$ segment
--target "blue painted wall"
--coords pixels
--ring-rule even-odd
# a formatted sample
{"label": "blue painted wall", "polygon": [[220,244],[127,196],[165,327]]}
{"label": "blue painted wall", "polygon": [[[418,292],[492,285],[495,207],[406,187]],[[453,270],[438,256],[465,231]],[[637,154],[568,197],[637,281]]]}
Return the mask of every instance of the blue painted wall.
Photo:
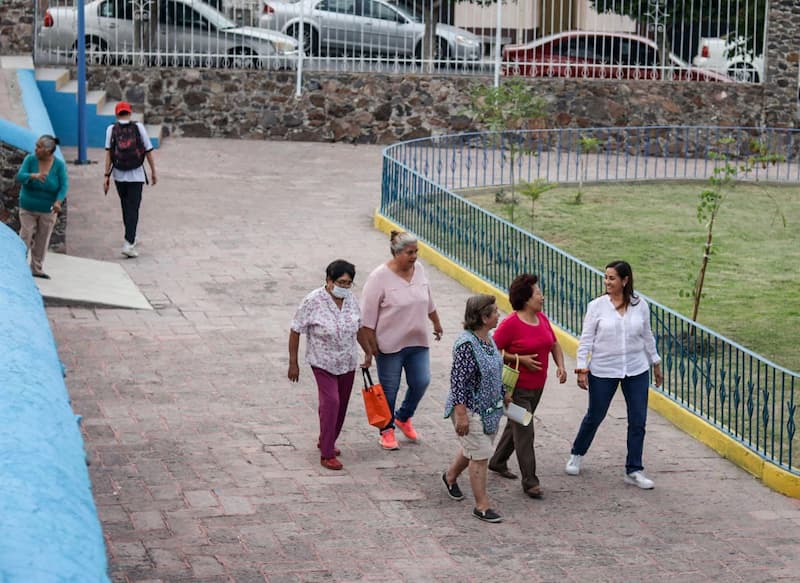
{"label": "blue painted wall", "polygon": [[[45,113],[50,112],[49,118],[56,133],[63,145],[72,146],[77,146],[78,142],[77,119],[77,94],[57,91],[55,81],[37,81],[33,80],[37,89],[37,93],[45,109]],[[86,103],[87,140],[90,148],[105,148],[105,137],[107,126],[117,121],[114,115],[103,115],[98,112],[95,104]],[[156,136],[150,136],[153,147],[157,149],[160,144]],[[29,71],[33,79],[33,71]]]}
{"label": "blue painted wall", "polygon": [[76,582],[108,582],[104,541],[93,498],[78,421],[70,406],[61,365],[40,294],[34,283],[27,265],[24,245],[12,230],[0,223],[0,352],[3,356],[0,360],[0,579],[3,583]]}
{"label": "blue painted wall", "polygon": [[[27,115],[28,127],[24,128],[0,118],[0,140],[29,153],[33,153],[36,140],[42,135],[46,134],[58,136],[53,127],[36,83],[33,70],[18,70],[17,74],[23,106]],[[57,148],[55,156],[63,160],[63,155],[60,148]]]}

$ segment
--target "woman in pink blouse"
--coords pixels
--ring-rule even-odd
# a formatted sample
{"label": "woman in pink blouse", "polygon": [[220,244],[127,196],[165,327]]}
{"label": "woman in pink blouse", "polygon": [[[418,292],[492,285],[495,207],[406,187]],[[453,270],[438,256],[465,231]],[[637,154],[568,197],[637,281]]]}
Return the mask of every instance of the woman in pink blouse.
{"label": "woman in pink blouse", "polygon": [[[378,375],[394,418],[381,431],[379,443],[385,450],[399,449],[393,428],[399,427],[408,440],[417,441],[418,435],[411,420],[430,382],[428,319],[433,325],[434,339],[440,340],[443,332],[430,290],[430,286],[422,265],[416,262],[418,250],[417,239],[409,233],[392,231],[390,242],[392,258],[372,272],[365,283],[362,296],[363,327],[360,335],[372,354],[376,356]],[[401,408],[394,411],[403,370],[408,386]]]}
{"label": "woman in pink blouse", "polygon": [[584,417],[572,447],[571,455],[566,465],[566,474],[578,475],[581,469],[582,459],[590,447],[596,432],[605,417],[617,387],[621,385],[627,408],[627,455],[624,482],[645,489],[652,489],[655,483],[643,473],[642,460],[650,379],[649,370],[653,367],[656,387],[663,381],[659,358],[650,324],[650,313],[648,304],[634,293],[632,269],[626,261],[613,261],[606,266],[604,278],[606,293],[588,304],[577,354],[577,381],[580,388],[589,391],[588,411]]}
{"label": "woman in pink blouse", "polygon": [[[358,302],[351,292],[355,271],[354,265],[344,260],[337,260],[328,265],[326,272],[326,285],[308,294],[298,308],[292,321],[289,339],[289,360],[288,377],[293,383],[299,380],[298,352],[300,335],[305,333],[307,337],[306,360],[311,367],[318,386],[320,431],[318,445],[321,456],[321,465],[332,470],[341,470],[343,466],[338,458],[341,452],[335,445],[344,423],[358,360],[356,345],[358,331],[361,325],[361,317]],[[368,351],[363,366],[368,367],[372,360]]]}

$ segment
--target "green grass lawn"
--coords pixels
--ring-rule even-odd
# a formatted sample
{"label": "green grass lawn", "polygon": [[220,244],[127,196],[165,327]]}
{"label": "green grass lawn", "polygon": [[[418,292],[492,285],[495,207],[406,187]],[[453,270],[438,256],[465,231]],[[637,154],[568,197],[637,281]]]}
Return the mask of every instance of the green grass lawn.
{"label": "green grass lawn", "polygon": [[[515,223],[598,269],[614,259],[625,259],[633,265],[636,289],[664,305],[687,316],[691,315],[692,304],[691,291],[700,266],[706,233],[696,217],[698,195],[708,184],[704,182],[584,185],[583,204],[574,204],[577,186],[565,186],[543,193],[535,207],[535,216],[532,223],[530,202],[522,197],[515,211]],[[740,184],[731,193],[720,211],[714,231],[714,250],[708,267],[698,322],[793,371],[800,370],[800,186]],[[508,220],[507,208],[495,202],[494,191],[465,193],[471,201]],[[787,225],[775,212],[778,207]]]}

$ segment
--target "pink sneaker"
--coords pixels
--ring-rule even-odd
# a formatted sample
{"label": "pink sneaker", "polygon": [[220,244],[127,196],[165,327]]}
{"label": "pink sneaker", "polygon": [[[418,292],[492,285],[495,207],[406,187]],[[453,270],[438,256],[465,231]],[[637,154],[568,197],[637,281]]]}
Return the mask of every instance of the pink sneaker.
{"label": "pink sneaker", "polygon": [[394,433],[394,429],[388,429],[381,432],[380,436],[379,443],[383,449],[388,450],[395,450],[400,449]]}
{"label": "pink sneaker", "polygon": [[404,422],[399,420],[400,419],[395,419],[395,425],[400,429],[407,439],[414,441],[418,441],[418,435],[416,431],[411,422],[411,418],[410,418]]}

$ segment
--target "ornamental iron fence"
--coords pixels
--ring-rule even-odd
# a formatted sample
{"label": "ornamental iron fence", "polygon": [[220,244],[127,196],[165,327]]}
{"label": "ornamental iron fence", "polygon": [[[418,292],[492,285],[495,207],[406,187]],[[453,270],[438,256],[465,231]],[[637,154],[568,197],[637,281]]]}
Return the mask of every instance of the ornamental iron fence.
{"label": "ornamental iron fence", "polygon": [[642,3],[623,0],[519,0],[508,2],[413,0],[88,0],[36,0],[34,54],[37,64],[74,62],[77,49],[77,5],[84,5],[86,54],[90,63],[141,66],[264,68],[299,68],[348,72],[375,71],[391,73],[430,72],[461,75],[493,73],[498,76],[556,77],[757,83],[763,81],[767,4],[765,0],[700,0],[689,4],[675,0],[648,0]]}
{"label": "ornamental iron fence", "polygon": [[[508,161],[509,144],[537,145],[523,156],[517,157],[516,177],[529,182],[538,178],[562,182],[576,181],[584,159],[591,160],[590,181],[681,179],[704,179],[721,160],[708,154],[711,138],[731,135],[735,139],[725,142],[731,160],[749,156],[758,148],[751,140],[781,152],[785,160],[763,169],[759,178],[800,184],[800,130],[757,130],[753,128],[662,127],[654,128],[593,128],[582,130],[580,135],[604,136],[605,151],[588,155],[582,152],[574,131],[556,130],[455,135],[417,140],[390,146],[384,150],[380,213],[414,234],[446,257],[504,291],[516,275],[526,272],[537,273],[548,296],[548,316],[567,332],[579,336],[587,303],[604,292],[603,273],[558,248],[473,204],[454,191],[508,185],[512,167]],[[661,392],[768,461],[798,475],[800,466],[795,453],[800,439],[796,433],[796,407],[800,399],[800,375],[775,364],[765,358],[648,298],[651,309],[652,327],[663,363],[664,383]]]}

